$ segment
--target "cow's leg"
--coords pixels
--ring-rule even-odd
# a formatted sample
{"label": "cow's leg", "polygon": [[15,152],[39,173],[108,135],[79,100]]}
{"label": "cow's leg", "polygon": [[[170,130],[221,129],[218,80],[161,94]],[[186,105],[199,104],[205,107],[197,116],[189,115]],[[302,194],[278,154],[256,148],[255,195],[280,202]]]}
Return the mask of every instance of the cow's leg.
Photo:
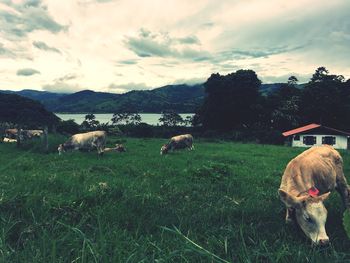
{"label": "cow's leg", "polygon": [[293,220],[292,221],[292,216],[293,212],[294,212],[292,208],[287,208],[286,211],[286,219],[285,217],[286,224],[290,224]]}
{"label": "cow's leg", "polygon": [[337,184],[336,189],[340,195],[344,206],[346,208],[350,208],[350,198],[349,194],[350,194],[349,190],[350,190],[345,178],[344,176],[344,180],[341,180],[337,181]]}
{"label": "cow's leg", "polygon": [[98,155],[103,155],[104,153],[104,149],[101,145],[97,145],[96,147],[97,149]]}
{"label": "cow's leg", "polygon": [[350,208],[350,189],[343,172],[342,168],[341,167],[337,169],[336,180],[336,189],[340,195],[342,199],[343,204],[345,207],[346,208]]}

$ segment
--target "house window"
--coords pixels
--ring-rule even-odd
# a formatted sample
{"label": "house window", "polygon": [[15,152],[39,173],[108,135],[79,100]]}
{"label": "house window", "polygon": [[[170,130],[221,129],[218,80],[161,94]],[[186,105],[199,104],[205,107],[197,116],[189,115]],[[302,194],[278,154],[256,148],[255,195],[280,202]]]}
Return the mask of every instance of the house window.
{"label": "house window", "polygon": [[300,141],[300,135],[294,135],[294,141]]}
{"label": "house window", "polygon": [[336,143],[336,137],[334,136],[326,136],[322,137],[322,144],[333,145],[337,144]]}
{"label": "house window", "polygon": [[303,139],[303,143],[306,145],[312,145],[316,144],[316,137],[314,136],[304,136]]}

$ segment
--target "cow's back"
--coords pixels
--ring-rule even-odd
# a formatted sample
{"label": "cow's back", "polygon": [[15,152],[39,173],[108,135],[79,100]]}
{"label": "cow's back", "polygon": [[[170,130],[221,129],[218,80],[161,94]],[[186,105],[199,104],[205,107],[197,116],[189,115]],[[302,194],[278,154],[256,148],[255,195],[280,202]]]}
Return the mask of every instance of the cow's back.
{"label": "cow's back", "polygon": [[185,135],[180,135],[172,137],[171,140],[172,141],[176,142],[185,141],[192,142],[193,140],[193,138],[191,134],[183,134]]}
{"label": "cow's back", "polygon": [[105,143],[106,133],[105,131],[93,131],[91,132],[84,133],[78,134],[76,134],[71,137],[71,141],[72,143],[83,147],[84,146],[90,145],[94,142],[99,140]]}
{"label": "cow's back", "polygon": [[339,153],[332,147],[324,145],[326,146],[315,146],[305,151],[290,161],[287,166],[284,172],[280,188],[293,194],[297,195],[315,185],[322,193],[331,190],[335,187],[337,171],[342,168],[342,159]]}

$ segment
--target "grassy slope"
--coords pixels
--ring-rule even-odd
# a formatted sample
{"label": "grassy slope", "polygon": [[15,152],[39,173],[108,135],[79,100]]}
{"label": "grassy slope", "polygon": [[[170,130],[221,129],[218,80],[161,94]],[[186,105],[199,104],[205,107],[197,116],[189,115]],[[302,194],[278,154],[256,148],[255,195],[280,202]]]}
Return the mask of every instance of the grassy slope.
{"label": "grassy slope", "polygon": [[[341,225],[341,207],[339,197],[334,193],[326,203],[329,213],[327,227],[332,243],[331,247],[323,250],[311,248],[309,242],[296,227],[284,225],[284,209],[277,195],[281,175],[287,162],[302,150],[284,147],[202,141],[195,144],[196,148],[193,152],[182,151],[165,156],[159,156],[159,149],[164,140],[156,139],[125,139],[128,152],[121,154],[110,153],[99,159],[95,153],[70,153],[62,156],[52,153],[46,155],[35,151],[17,150],[14,145],[0,144],[0,236],[0,261],[7,262],[104,262],[216,262],[212,256],[190,244],[180,234],[161,227],[178,228],[185,236],[226,261],[245,262],[333,262],[350,260],[350,244]],[[343,152],[346,174],[350,173],[350,157],[348,153]],[[110,143],[115,143],[116,139],[110,139]]]}

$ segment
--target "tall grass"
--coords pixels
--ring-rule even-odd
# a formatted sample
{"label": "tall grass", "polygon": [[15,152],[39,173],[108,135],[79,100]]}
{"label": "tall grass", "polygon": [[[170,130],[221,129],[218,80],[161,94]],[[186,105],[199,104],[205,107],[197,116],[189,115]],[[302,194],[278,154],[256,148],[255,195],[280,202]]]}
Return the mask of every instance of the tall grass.
{"label": "tall grass", "polygon": [[[0,262],[348,262],[350,258],[350,243],[342,226],[342,210],[339,197],[334,193],[326,203],[328,210],[327,230],[333,244],[327,249],[313,248],[298,228],[284,225],[284,208],[276,195],[284,168],[288,161],[303,150],[278,146],[200,141],[195,142],[196,149],[192,152],[184,150],[163,156],[159,155],[160,146],[165,142],[160,139],[121,139],[127,148],[127,153],[111,153],[99,158],[95,152],[86,153],[74,152],[58,156],[55,146],[66,138],[50,137],[50,154],[43,154],[39,147],[26,147],[19,149],[10,144],[0,144]],[[348,152],[343,152],[346,176],[350,171],[350,157]],[[113,145],[120,138],[109,138],[109,144]]]}

